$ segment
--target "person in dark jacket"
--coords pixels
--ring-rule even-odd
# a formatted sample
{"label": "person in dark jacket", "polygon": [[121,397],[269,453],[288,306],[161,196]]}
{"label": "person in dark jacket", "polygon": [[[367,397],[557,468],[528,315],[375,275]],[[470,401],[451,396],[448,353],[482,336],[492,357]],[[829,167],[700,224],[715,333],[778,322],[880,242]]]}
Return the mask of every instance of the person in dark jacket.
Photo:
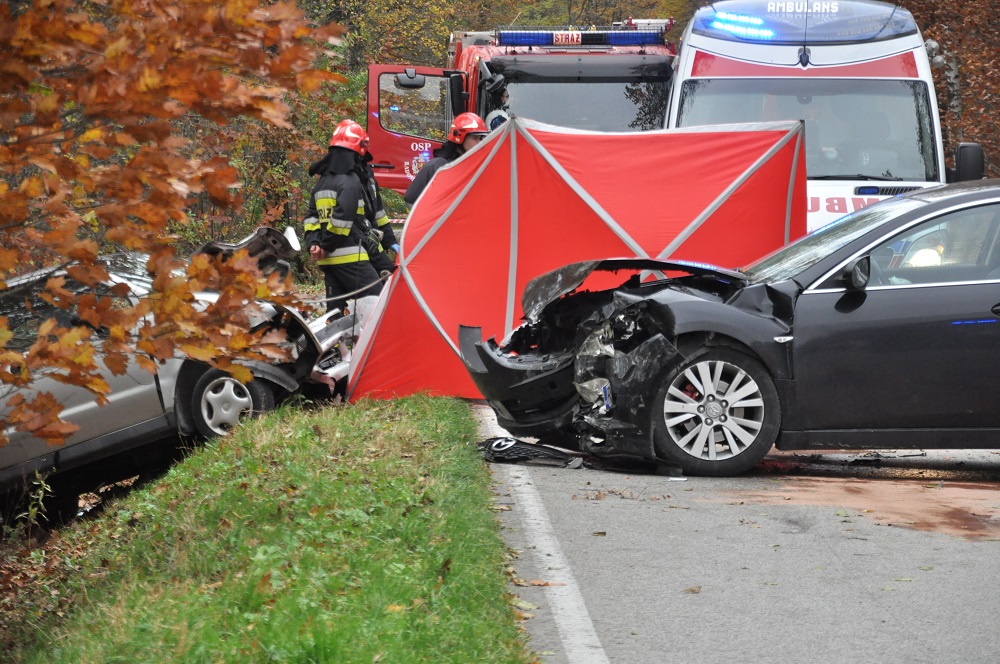
{"label": "person in dark jacket", "polygon": [[358,170],[364,187],[366,198],[365,212],[369,228],[378,231],[372,235],[378,238],[378,245],[373,253],[369,254],[370,261],[380,275],[384,277],[386,272],[391,273],[395,270],[395,260],[400,248],[388,216],[385,211],[380,189],[370,164],[373,159],[371,152],[367,152],[358,159]]}
{"label": "person in dark jacket", "polygon": [[485,117],[485,122],[490,131],[498,130],[510,118],[509,107],[509,93],[506,86],[489,93],[489,97],[493,110]]}
{"label": "person in dark jacket", "polygon": [[404,196],[405,203],[412,207],[427,186],[433,176],[440,168],[456,159],[475,146],[485,138],[489,131],[483,119],[474,113],[467,112],[456,116],[450,128],[446,143],[434,152],[434,158],[424,164],[408,188]]}
{"label": "person in dark jacket", "polygon": [[378,273],[370,262],[368,250],[371,244],[366,217],[366,201],[365,188],[358,172],[358,158],[363,157],[367,150],[367,135],[357,123],[341,122],[334,131],[327,156],[310,166],[309,174],[321,176],[311,194],[309,211],[304,223],[304,240],[311,257],[318,263],[324,274],[328,312],[346,307],[348,294],[351,299],[379,294],[382,284]]}

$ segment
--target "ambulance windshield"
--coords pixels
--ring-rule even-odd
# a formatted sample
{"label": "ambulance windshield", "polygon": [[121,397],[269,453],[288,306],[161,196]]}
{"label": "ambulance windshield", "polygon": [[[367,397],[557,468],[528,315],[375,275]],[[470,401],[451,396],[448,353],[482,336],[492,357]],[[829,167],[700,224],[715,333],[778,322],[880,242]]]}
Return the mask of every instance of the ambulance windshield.
{"label": "ambulance windshield", "polygon": [[805,120],[807,175],[811,179],[939,181],[936,164],[935,145],[927,86],[923,82],[909,80],[805,79],[692,79],[683,83],[677,121],[678,127],[781,120]]}

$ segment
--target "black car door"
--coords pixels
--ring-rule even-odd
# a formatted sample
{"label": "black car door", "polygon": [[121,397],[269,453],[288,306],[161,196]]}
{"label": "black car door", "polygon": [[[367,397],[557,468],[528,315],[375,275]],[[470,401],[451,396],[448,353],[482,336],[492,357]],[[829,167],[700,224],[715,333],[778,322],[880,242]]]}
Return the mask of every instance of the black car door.
{"label": "black car door", "polygon": [[800,430],[1000,427],[1000,413],[996,396],[1000,391],[1000,372],[996,369],[1000,351],[1000,250],[999,243],[1000,205],[994,204],[945,212],[884,239],[871,250],[872,280],[864,291],[846,291],[831,278],[819,288],[805,290],[795,306],[793,356],[796,403],[792,419]]}

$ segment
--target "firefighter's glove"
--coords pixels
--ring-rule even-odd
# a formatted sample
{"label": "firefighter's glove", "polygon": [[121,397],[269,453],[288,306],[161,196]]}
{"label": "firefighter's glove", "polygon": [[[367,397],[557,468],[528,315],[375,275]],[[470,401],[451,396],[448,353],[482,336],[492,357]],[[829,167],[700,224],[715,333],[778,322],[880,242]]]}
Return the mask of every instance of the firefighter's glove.
{"label": "firefighter's glove", "polygon": [[382,235],[382,232],[376,229],[369,229],[363,237],[362,244],[365,250],[370,256],[378,254],[381,250],[380,243]]}

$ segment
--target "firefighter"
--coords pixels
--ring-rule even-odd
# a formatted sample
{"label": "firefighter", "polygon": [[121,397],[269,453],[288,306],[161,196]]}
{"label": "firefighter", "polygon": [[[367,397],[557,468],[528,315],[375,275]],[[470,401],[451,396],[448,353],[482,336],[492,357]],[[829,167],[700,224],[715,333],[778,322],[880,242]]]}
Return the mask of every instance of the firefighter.
{"label": "firefighter", "polygon": [[[382,278],[386,277],[395,270],[395,258],[399,250],[399,245],[388,216],[385,211],[380,189],[370,164],[373,160],[371,153],[366,149],[364,154],[357,157],[357,170],[362,182],[365,195],[365,213],[369,228],[369,233],[376,241],[369,254],[370,262]],[[353,122],[348,119],[342,122]],[[355,122],[356,128],[361,129]]]}
{"label": "firefighter", "polygon": [[367,153],[367,135],[360,126],[352,122],[341,122],[334,130],[327,155],[309,167],[309,174],[320,178],[312,191],[308,216],[304,222],[304,239],[311,257],[317,261],[324,275],[328,312],[345,308],[347,298],[342,296],[349,294],[352,299],[367,296],[378,296],[382,283],[376,270],[370,262],[368,249],[372,244],[366,220],[366,198],[363,184],[357,169],[358,159]]}
{"label": "firefighter", "polygon": [[468,112],[456,116],[452,123],[447,138],[447,142],[440,148],[434,151],[434,158],[424,164],[408,188],[404,196],[405,202],[412,207],[415,203],[437,170],[461,156],[466,152],[474,147],[485,138],[489,131],[483,119],[474,113]]}

